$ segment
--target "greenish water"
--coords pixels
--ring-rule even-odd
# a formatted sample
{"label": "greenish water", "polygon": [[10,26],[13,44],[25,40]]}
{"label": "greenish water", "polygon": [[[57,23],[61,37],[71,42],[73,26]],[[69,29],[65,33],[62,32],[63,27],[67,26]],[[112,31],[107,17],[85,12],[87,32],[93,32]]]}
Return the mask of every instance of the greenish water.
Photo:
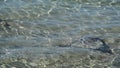
{"label": "greenish water", "polygon": [[[8,68],[12,66],[14,67],[21,68],[13,65],[23,66],[25,68],[33,67],[31,66],[32,62],[34,67],[39,68],[40,67],[44,68],[44,66],[50,68],[59,68],[63,67],[68,68],[91,68],[89,67],[98,68],[108,67],[113,68],[119,68],[120,58],[119,60],[120,39],[120,1],[118,0],[65,0],[28,0],[0,0],[0,19],[5,20],[6,20],[9,25],[10,25],[9,28],[8,28],[2,24],[0,24],[0,45],[1,49],[0,58],[0,64],[1,68],[5,68],[4,67]],[[110,55],[106,53],[102,53],[98,51],[93,51],[88,49],[93,47],[90,45],[97,45],[101,44],[98,42],[92,43],[88,43],[85,47],[84,44],[80,44],[80,40],[78,40],[82,37],[86,37],[87,36],[93,36],[102,38],[110,47],[110,48],[114,50],[114,55]],[[18,62],[16,64],[12,63],[14,62]],[[5,21],[0,22],[0,23],[4,23]],[[92,56],[94,58],[89,58]],[[38,59],[40,61],[35,61]],[[77,42],[73,42],[76,41],[77,39]],[[63,46],[61,47],[58,46]],[[32,59],[30,60],[27,59]]]}

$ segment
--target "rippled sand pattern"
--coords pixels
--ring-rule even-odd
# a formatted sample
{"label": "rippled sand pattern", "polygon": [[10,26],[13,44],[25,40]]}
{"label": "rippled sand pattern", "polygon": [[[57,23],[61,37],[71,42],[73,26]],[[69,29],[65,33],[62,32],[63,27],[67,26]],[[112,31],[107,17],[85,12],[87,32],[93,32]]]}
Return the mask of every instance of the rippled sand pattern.
{"label": "rippled sand pattern", "polygon": [[[120,66],[120,1],[118,0],[0,0],[0,68],[54,68],[119,68]],[[97,37],[103,40],[110,48],[113,53],[114,54],[105,53],[101,51],[93,50],[96,48],[101,46],[103,42],[84,39],[87,37]],[[80,40],[83,39],[82,41]]]}

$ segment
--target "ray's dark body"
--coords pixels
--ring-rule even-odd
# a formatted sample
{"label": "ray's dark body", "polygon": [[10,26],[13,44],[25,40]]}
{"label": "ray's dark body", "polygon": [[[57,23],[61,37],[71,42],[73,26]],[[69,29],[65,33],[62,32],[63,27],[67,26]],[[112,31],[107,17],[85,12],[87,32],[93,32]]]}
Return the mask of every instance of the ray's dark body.
{"label": "ray's dark body", "polygon": [[98,48],[94,49],[95,50],[100,51],[104,53],[108,53],[113,54],[112,50],[110,48],[105,42],[103,39],[97,38],[99,37],[93,38],[91,37],[90,39],[94,41],[99,41],[103,44]]}

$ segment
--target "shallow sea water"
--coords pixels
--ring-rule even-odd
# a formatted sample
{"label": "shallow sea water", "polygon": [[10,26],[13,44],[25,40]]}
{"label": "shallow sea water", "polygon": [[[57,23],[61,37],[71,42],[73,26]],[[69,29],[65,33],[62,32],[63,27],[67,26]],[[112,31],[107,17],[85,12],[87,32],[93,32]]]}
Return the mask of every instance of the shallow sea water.
{"label": "shallow sea water", "polygon": [[[0,0],[0,19],[4,20],[11,26],[3,26],[2,23],[6,22],[1,20],[0,25],[0,68],[8,68],[12,67],[21,68],[119,68],[120,66],[120,0],[88,0],[35,0]],[[104,53],[103,53],[99,51],[95,51],[90,48],[92,48],[96,47],[102,43],[98,42],[89,42],[86,44],[82,44],[80,38],[83,38],[88,36],[93,37],[98,37],[104,40],[110,47],[113,50],[114,54]]]}

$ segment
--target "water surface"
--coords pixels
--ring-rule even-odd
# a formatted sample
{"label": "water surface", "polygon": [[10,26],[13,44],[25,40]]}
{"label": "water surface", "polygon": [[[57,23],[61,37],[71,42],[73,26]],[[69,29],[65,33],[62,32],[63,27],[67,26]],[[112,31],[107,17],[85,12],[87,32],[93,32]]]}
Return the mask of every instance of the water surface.
{"label": "water surface", "polygon": [[[106,64],[102,66],[105,67],[105,66],[113,68],[115,66],[116,68],[119,67],[119,63],[118,65],[117,62],[112,62],[120,55],[117,55],[120,48],[120,19],[120,1],[118,0],[100,0],[102,1],[96,0],[90,0],[92,1],[86,0],[46,0],[48,1],[42,0],[28,0],[30,1],[24,0],[1,0],[0,3],[0,19],[6,20],[9,25],[10,25],[10,29],[4,26],[0,25],[0,46],[2,51],[1,52],[1,67],[3,63],[2,60],[7,56],[9,59],[13,55],[19,55],[14,58],[21,57],[26,57],[27,54],[30,58],[34,57],[37,53],[36,57],[47,55],[50,56],[45,60],[47,61],[41,61],[41,67],[44,66],[49,58],[52,58],[50,63],[54,61],[55,62],[56,62],[54,58],[58,59],[58,66],[53,63],[53,67],[67,67],[67,66],[65,66],[66,63],[61,65],[59,62],[64,63],[64,62],[68,62],[68,66],[73,65],[70,67],[75,67],[80,66],[84,68],[87,66],[87,67],[91,67],[91,65],[95,68],[97,66],[98,66],[102,67],[100,64],[102,64],[102,62],[103,61],[98,59],[101,55],[103,59],[107,58],[109,60],[103,63],[107,63]],[[93,52],[86,49],[90,47],[92,46],[86,45],[89,46],[89,47],[85,47],[81,44],[79,44],[79,40],[80,38],[86,36],[94,36],[99,37],[105,40],[105,41],[112,49],[116,49],[115,52],[117,54],[110,56],[107,54],[103,54],[100,52]],[[87,56],[91,56],[98,57],[93,60],[97,63],[98,60],[102,61],[97,64],[93,64],[95,63]],[[82,62],[78,64],[77,58],[79,61],[83,59],[85,61],[85,64],[80,64],[84,62]],[[85,53],[85,57],[89,60],[85,60],[85,58],[83,58],[79,59],[80,56],[84,55]],[[69,46],[70,45],[77,40],[78,40],[78,42],[75,43],[73,47]],[[74,64],[70,63],[67,59],[71,60],[73,63],[77,62]],[[58,58],[61,54],[65,57],[59,58]],[[62,48],[64,49],[59,48],[60,45],[64,46]],[[8,65],[12,66],[12,62],[10,65],[9,63],[12,61],[9,61]],[[67,61],[59,61],[59,59],[62,60],[62,59]],[[73,59],[69,57],[72,55]],[[30,62],[35,62],[37,65],[37,62],[33,61]],[[43,53],[41,49],[41,47],[43,49]],[[66,51],[66,48],[68,48],[68,51]],[[88,65],[86,62],[89,61]],[[120,62],[119,60],[118,58],[118,63]],[[13,52],[15,49],[15,53]],[[57,56],[56,52],[58,52]],[[38,67],[40,67],[39,64]],[[48,53],[50,52],[51,54]],[[76,55],[78,56],[73,56]],[[36,58],[39,59],[41,58]],[[111,63],[108,62],[110,61]]]}

